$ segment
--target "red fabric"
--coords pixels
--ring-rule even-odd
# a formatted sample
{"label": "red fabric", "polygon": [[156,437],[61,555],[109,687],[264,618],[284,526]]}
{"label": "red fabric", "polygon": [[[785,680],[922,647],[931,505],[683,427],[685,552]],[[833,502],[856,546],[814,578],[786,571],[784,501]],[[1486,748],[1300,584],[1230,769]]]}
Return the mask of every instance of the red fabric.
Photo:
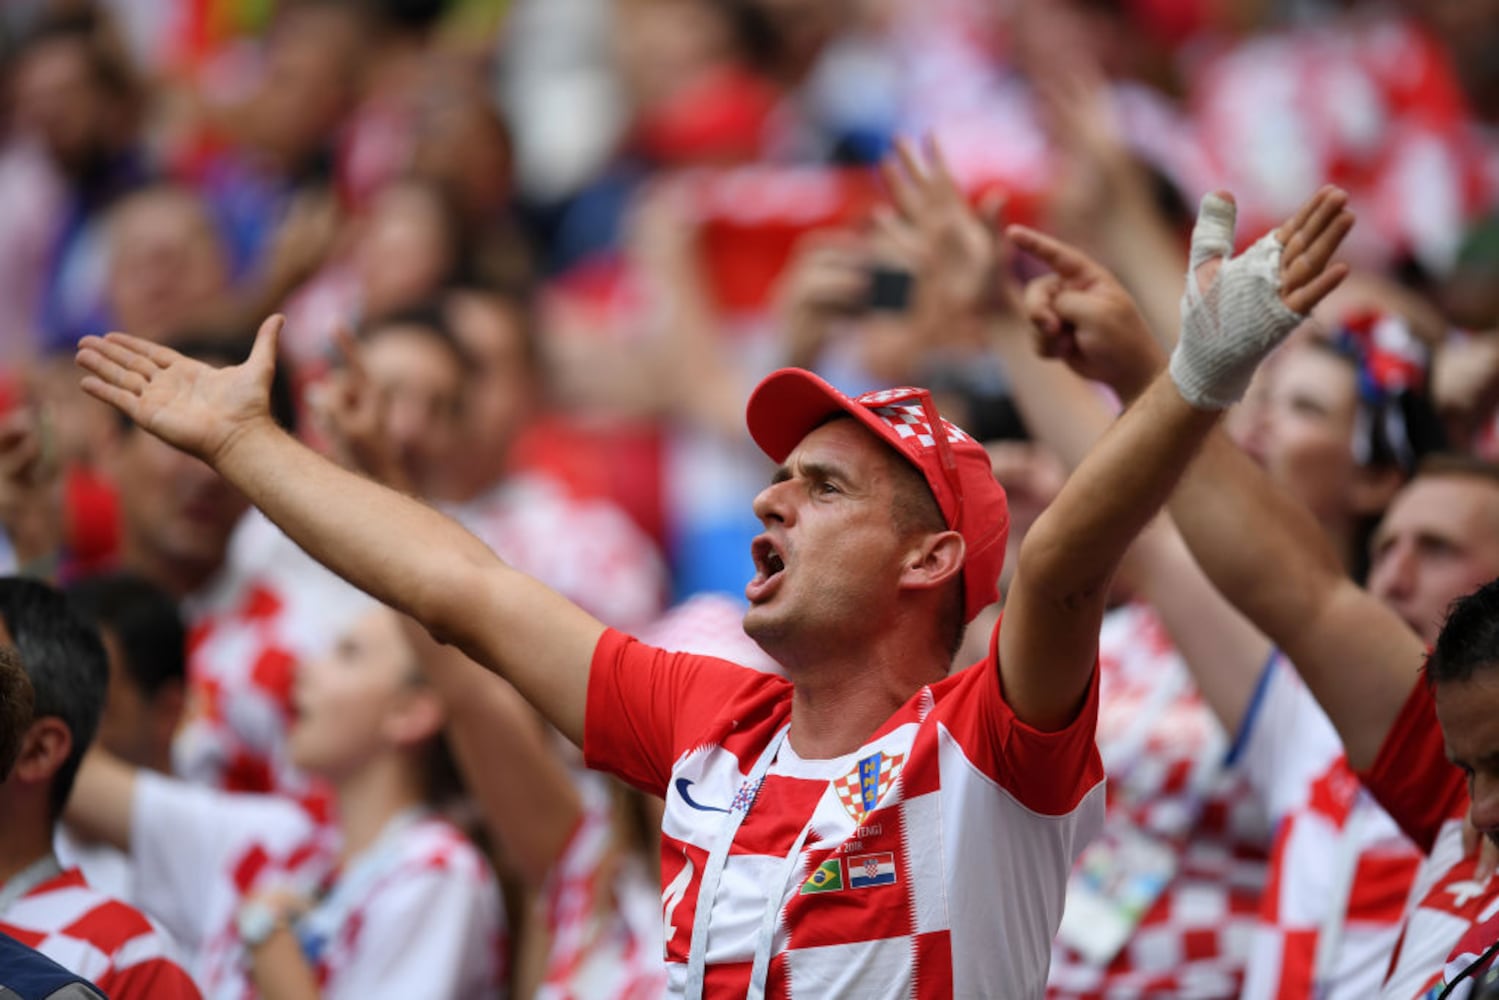
{"label": "red fabric", "polygon": [[139,910],[92,889],[77,869],[69,869],[31,889],[11,906],[0,925],[0,931],[25,943],[71,971],[95,983],[107,996],[121,1000],[198,1000],[200,993],[188,975],[169,957],[165,938]]}
{"label": "red fabric", "polygon": [[110,482],[84,466],[73,465],[66,471],[64,481],[65,535],[74,570],[80,573],[96,572],[114,563],[118,557],[121,535],[118,495]]}
{"label": "red fabric", "polygon": [[[942,976],[952,976],[951,993],[994,995],[1000,981],[1026,992],[1043,982],[1071,853],[1095,830],[1102,811],[1102,765],[1093,741],[1098,702],[1096,676],[1086,705],[1067,729],[1043,733],[1021,723],[1003,700],[994,656],[918,691],[857,750],[834,760],[804,760],[786,743],[759,786],[745,785],[745,775],[789,717],[790,683],[710,657],[665,653],[610,630],[601,638],[591,665],[584,747],[586,761],[668,800],[660,850],[668,977],[675,987],[685,974],[701,878],[723,812],[753,802],[733,841],[713,909],[713,926],[737,940],[718,948],[706,974],[709,995],[742,996],[746,990],[753,933],[770,899],[779,899],[784,942],[770,958],[767,995],[907,995],[930,973],[938,996]],[[784,889],[766,898],[764,878],[773,878],[804,825],[814,828]],[[833,793],[851,779],[868,788],[857,804]],[[912,955],[931,957],[940,968],[911,967]],[[813,881],[819,872],[835,870],[831,884]]]}
{"label": "red fabric", "polygon": [[755,159],[763,150],[765,126],[780,99],[777,91],[767,81],[740,67],[724,67],[709,73],[680,90],[666,103],[649,111],[636,125],[634,144],[648,158],[670,164],[743,161]]}
{"label": "red fabric", "polygon": [[1423,852],[1430,853],[1446,820],[1465,817],[1468,805],[1468,792],[1462,773],[1447,758],[1431,692],[1423,678],[1416,682],[1410,695],[1380,749],[1373,765],[1360,777],[1390,815]]}

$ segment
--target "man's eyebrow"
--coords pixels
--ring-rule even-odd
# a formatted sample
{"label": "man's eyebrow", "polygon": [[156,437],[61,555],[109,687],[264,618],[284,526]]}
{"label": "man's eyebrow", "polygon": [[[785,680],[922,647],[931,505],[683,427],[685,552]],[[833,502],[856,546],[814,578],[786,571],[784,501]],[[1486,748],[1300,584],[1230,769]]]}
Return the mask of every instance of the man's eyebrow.
{"label": "man's eyebrow", "polygon": [[[843,480],[843,475],[837,467],[828,463],[817,461],[803,461],[798,463],[797,470],[805,478],[816,480]],[[794,475],[789,465],[782,464],[775,472],[772,477],[771,484],[775,485],[792,479]]]}

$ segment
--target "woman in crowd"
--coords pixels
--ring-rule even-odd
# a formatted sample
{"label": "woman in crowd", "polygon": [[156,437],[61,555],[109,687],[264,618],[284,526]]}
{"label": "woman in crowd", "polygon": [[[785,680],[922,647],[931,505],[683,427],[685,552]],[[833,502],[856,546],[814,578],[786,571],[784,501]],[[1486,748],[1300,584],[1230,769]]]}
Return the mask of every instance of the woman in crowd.
{"label": "woman in crowd", "polygon": [[440,697],[426,685],[396,613],[372,602],[321,660],[305,664],[297,673],[290,744],[295,763],[334,787],[334,823],[322,825],[300,805],[280,797],[224,793],[137,769],[99,753],[86,760],[68,817],[76,826],[131,852],[142,901],[194,953],[190,966],[206,996],[283,998],[395,996],[480,997],[499,993],[503,970],[504,919],[495,877],[476,848],[436,810],[459,788],[444,743],[445,712]]}

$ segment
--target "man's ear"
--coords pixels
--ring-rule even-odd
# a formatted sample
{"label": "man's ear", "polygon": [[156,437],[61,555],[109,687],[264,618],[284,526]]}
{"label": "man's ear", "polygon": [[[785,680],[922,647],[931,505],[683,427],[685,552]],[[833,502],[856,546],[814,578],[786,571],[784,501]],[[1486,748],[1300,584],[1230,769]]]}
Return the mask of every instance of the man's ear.
{"label": "man's ear", "polygon": [[55,716],[44,716],[33,721],[23,740],[21,752],[12,773],[14,779],[30,784],[42,784],[50,781],[66,760],[72,750],[72,737],[70,729],[63,720]]}
{"label": "man's ear", "polygon": [[170,745],[185,715],[187,697],[184,681],[173,679],[165,682],[151,698],[149,704],[149,718],[150,735],[154,745]]}
{"label": "man's ear", "polygon": [[929,589],[941,587],[961,572],[967,545],[962,536],[956,531],[949,530],[944,532],[924,534],[914,541],[903,566],[900,580],[901,586],[913,589]]}

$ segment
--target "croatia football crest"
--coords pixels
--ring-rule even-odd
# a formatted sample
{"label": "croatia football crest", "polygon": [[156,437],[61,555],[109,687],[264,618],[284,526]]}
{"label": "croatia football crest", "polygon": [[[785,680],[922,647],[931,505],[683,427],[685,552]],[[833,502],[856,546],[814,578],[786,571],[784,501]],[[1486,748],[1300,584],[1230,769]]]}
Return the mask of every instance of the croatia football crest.
{"label": "croatia football crest", "polygon": [[868,812],[872,811],[896,780],[903,766],[904,754],[892,756],[877,752],[858,761],[854,769],[835,782],[835,788],[840,801],[856,823],[860,823]]}

